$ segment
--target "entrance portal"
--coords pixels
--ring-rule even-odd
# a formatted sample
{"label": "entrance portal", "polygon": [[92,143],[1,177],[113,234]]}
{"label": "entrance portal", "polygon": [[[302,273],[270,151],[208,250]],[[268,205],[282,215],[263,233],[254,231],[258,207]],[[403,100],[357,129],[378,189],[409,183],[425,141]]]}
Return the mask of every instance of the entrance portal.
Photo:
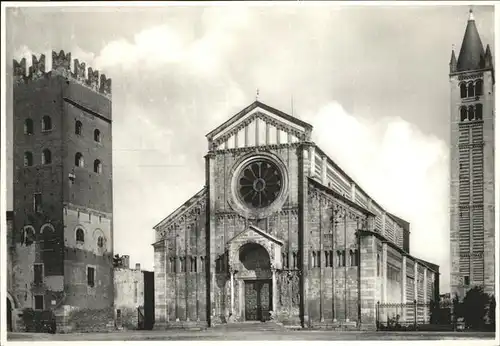
{"label": "entrance portal", "polygon": [[272,288],[271,280],[245,280],[245,320],[250,321],[266,321],[270,319],[269,311],[272,309]]}

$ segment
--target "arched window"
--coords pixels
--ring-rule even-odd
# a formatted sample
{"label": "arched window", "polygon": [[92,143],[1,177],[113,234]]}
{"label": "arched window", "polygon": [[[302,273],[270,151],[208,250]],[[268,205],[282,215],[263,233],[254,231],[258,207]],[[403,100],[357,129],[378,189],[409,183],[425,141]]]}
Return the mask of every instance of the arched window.
{"label": "arched window", "polygon": [[84,165],[84,160],[83,156],[79,151],[75,156],[75,166],[79,167],[83,167]]}
{"label": "arched window", "polygon": [[84,242],[84,233],[83,229],[79,228],[76,231],[76,241],[79,242]]}
{"label": "arched window", "polygon": [[99,130],[97,129],[95,129],[94,132],[94,141],[99,142],[101,142],[101,135]]}
{"label": "arched window", "polygon": [[42,153],[42,164],[50,164],[52,163],[51,156],[51,151],[48,149],[44,149]]}
{"label": "arched window", "polygon": [[75,124],[75,134],[78,135],[82,135],[82,126],[83,126],[81,122],[80,121],[76,121]]}
{"label": "arched window", "polygon": [[24,155],[24,165],[25,167],[29,167],[33,165],[33,156],[31,152],[25,152]]}
{"label": "arched window", "polygon": [[42,122],[42,131],[48,131],[52,130],[52,124],[50,116],[46,116],[48,115],[44,116],[43,115]]}
{"label": "arched window", "polygon": [[103,248],[104,244],[104,238],[101,236],[99,236],[97,240],[97,245],[99,248]]}
{"label": "arched window", "polygon": [[472,97],[476,96],[474,94],[474,83],[470,82],[467,86],[467,97]]}
{"label": "arched window", "polygon": [[462,98],[466,98],[467,96],[467,87],[465,83],[460,83],[460,97]]}
{"label": "arched window", "polygon": [[29,118],[25,120],[24,125],[24,134],[28,135],[32,135],[33,133],[33,120]]}
{"label": "arched window", "polygon": [[467,108],[465,107],[461,107],[460,110],[460,121],[465,121],[467,118]]}
{"label": "arched window", "polygon": [[205,258],[204,256],[200,256],[200,271],[205,271]]}
{"label": "arched window", "polygon": [[473,106],[469,106],[468,111],[468,120],[470,121],[474,120],[474,108]]}
{"label": "arched window", "polygon": [[176,258],[174,257],[170,257],[170,272],[175,273],[176,271]]}
{"label": "arched window", "polygon": [[475,83],[475,95],[477,96],[481,96],[483,93],[483,81],[481,80],[477,80]]}
{"label": "arched window", "polygon": [[100,174],[102,171],[102,165],[100,161],[101,160],[96,159],[94,162],[94,172]]}
{"label": "arched window", "polygon": [[353,266],[358,266],[358,250],[350,250],[350,265]]}
{"label": "arched window", "polygon": [[482,104],[476,104],[475,107],[475,120],[482,120],[482,112],[483,114]]}

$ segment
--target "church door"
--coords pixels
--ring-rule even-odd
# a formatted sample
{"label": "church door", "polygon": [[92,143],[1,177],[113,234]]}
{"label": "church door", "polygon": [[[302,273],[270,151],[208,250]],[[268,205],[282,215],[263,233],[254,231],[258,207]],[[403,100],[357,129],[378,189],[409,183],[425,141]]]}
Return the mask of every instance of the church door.
{"label": "church door", "polygon": [[271,280],[249,280],[245,282],[245,320],[250,321],[264,321],[269,320],[270,316],[269,312],[271,309],[272,304],[271,297]]}

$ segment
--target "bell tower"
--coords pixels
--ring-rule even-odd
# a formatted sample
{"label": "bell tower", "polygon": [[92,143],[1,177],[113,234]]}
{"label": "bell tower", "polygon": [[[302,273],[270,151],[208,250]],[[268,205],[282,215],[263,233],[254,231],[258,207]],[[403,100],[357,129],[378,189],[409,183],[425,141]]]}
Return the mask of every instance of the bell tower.
{"label": "bell tower", "polygon": [[451,54],[449,79],[450,83],[450,125],[451,129],[450,146],[450,221],[451,293],[462,299],[470,287],[481,286],[487,294],[495,294],[495,273],[494,158],[494,74],[493,59],[489,44],[484,48],[476,24],[472,10],[470,10],[465,32],[457,59],[453,49]]}

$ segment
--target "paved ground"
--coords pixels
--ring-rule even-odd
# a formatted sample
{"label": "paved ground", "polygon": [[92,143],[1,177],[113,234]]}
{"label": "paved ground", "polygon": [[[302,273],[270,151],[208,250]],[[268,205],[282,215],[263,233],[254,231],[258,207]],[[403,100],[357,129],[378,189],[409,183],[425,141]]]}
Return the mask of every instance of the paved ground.
{"label": "paved ground", "polygon": [[283,340],[455,340],[490,339],[494,345],[494,333],[462,332],[360,332],[356,331],[348,332],[313,330],[291,331],[287,330],[273,331],[242,331],[210,330],[202,331],[185,331],[179,330],[157,331],[135,331],[104,333],[56,334],[8,333],[8,341],[118,341],[125,340],[129,341],[150,340],[171,340],[186,341],[195,340],[202,341],[225,340],[270,340],[274,341]]}

